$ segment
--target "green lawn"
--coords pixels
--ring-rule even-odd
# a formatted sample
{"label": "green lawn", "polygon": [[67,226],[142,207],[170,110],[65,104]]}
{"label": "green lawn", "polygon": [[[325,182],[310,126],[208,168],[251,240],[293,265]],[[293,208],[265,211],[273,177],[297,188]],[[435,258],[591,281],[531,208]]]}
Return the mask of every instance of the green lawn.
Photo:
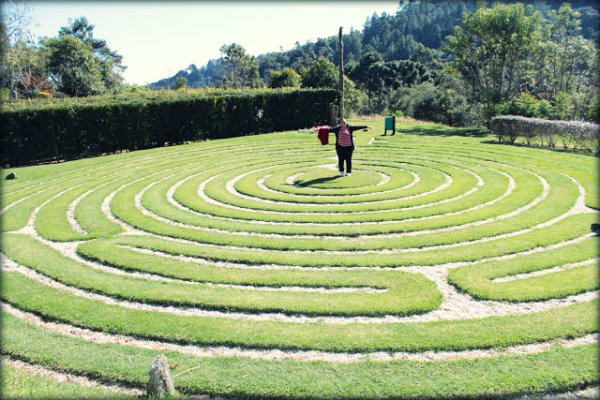
{"label": "green lawn", "polygon": [[67,381],[63,382],[58,381],[53,377],[49,377],[33,373],[29,373],[25,370],[6,365],[2,365],[1,385],[3,389],[3,398],[8,399],[95,399],[103,398],[118,399],[133,399],[138,396],[124,394],[117,391],[103,388],[96,386],[90,386]]}
{"label": "green lawn", "polygon": [[[598,156],[498,144],[485,132],[408,121],[398,122],[396,136],[383,136],[382,120],[353,120],[375,129],[356,132],[352,176],[339,176],[334,146],[321,146],[315,134],[292,131],[189,144],[55,164],[14,169],[19,179],[4,182],[1,197],[2,254],[8,259],[2,274],[1,302],[32,317],[28,320],[3,311],[2,357],[114,385],[145,390],[150,362],[160,351],[137,346],[133,340],[147,340],[165,347],[179,396],[210,395],[238,398],[323,399],[493,398],[570,392],[599,385],[598,346],[588,339],[598,333],[599,245]],[[8,367],[2,369],[3,395],[8,398],[133,398]],[[69,326],[104,335],[108,342],[79,338]],[[36,323],[34,316],[70,329],[58,332]],[[218,355],[219,347],[242,352],[237,356]],[[211,356],[190,353],[191,347],[217,352]],[[353,362],[336,362],[338,356],[361,358]]]}

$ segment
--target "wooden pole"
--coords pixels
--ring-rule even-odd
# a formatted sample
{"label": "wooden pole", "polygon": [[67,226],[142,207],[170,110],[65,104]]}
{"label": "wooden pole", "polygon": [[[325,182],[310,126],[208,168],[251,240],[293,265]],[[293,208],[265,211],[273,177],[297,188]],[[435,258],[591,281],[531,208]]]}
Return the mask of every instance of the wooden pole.
{"label": "wooden pole", "polygon": [[343,35],[342,33],[343,27],[339,27],[339,82],[340,102],[339,117],[341,118],[345,118],[344,101],[344,81],[343,79],[344,75],[343,70],[344,72],[343,61]]}

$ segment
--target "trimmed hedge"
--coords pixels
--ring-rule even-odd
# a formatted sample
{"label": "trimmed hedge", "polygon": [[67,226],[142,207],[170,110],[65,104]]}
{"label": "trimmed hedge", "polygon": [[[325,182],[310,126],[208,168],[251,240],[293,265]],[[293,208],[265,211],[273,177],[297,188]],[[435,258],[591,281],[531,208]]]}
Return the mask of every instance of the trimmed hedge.
{"label": "trimmed hedge", "polygon": [[519,138],[529,145],[535,140],[538,140],[542,146],[555,147],[559,138],[564,148],[572,147],[582,149],[586,149],[596,153],[600,152],[600,125],[588,122],[574,121],[549,120],[508,115],[510,116],[498,116],[491,119],[489,125],[490,129],[494,132],[500,142],[512,144]]}
{"label": "trimmed hedge", "polygon": [[331,116],[331,105],[337,98],[336,90],[283,90],[279,91],[259,91],[235,94],[190,97],[163,101],[137,101],[123,103],[74,105],[29,109],[4,110],[0,115],[0,125],[2,129],[0,140],[2,165],[18,165],[58,159],[64,160],[115,152],[121,150],[137,150],[197,140],[206,140],[302,128],[329,123]]}

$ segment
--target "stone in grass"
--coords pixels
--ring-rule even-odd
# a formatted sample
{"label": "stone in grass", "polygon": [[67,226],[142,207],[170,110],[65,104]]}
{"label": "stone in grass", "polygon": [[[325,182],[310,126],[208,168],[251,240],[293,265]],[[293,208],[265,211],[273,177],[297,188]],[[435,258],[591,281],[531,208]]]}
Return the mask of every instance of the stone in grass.
{"label": "stone in grass", "polygon": [[13,180],[17,178],[16,174],[13,172],[12,172],[8,174],[5,179],[8,180]]}
{"label": "stone in grass", "polygon": [[174,384],[170,374],[167,359],[163,354],[158,354],[152,363],[149,375],[149,379],[147,389],[147,397],[156,397],[163,398],[167,396],[173,396],[175,392],[174,389]]}

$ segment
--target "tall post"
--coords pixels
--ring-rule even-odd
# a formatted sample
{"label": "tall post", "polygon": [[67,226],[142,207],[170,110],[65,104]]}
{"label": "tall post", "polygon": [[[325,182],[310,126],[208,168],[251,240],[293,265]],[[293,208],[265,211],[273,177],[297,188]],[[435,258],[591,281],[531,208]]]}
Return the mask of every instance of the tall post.
{"label": "tall post", "polygon": [[344,101],[344,81],[343,79],[344,75],[343,70],[344,72],[343,59],[343,38],[342,31],[343,27],[340,27],[339,30],[339,85],[340,99],[339,118],[345,118]]}

